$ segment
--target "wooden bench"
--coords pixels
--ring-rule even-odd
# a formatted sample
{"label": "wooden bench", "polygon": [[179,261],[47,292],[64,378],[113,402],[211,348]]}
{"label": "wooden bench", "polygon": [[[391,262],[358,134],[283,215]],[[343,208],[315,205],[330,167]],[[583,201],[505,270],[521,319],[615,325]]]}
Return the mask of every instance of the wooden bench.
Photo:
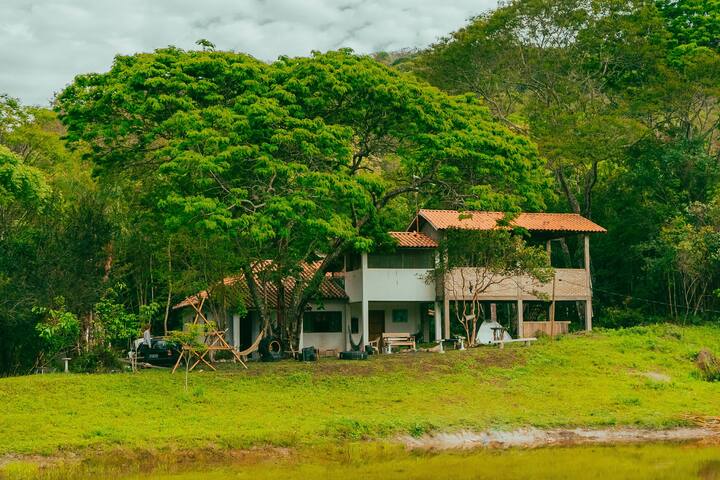
{"label": "wooden bench", "polygon": [[392,347],[396,347],[405,346],[411,347],[413,351],[416,350],[416,344],[414,336],[408,333],[383,333],[382,338],[383,346],[390,352],[392,351]]}
{"label": "wooden bench", "polygon": [[529,346],[531,342],[538,340],[534,337],[529,337],[527,338],[521,338],[505,340],[494,340],[489,343],[493,344],[498,345],[500,349],[504,349],[504,344],[509,343],[522,343],[526,346]]}

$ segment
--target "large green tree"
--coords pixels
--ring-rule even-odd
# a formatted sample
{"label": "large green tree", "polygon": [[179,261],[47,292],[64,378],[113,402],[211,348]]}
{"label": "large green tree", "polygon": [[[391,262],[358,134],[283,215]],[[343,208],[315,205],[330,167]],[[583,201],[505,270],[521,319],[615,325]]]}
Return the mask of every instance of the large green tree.
{"label": "large green tree", "polygon": [[[242,54],[206,50],[189,52],[170,47],[151,53],[117,58],[109,73],[79,76],[58,98],[58,108],[71,141],[88,149],[101,177],[127,187],[142,208],[159,219],[173,235],[189,235],[222,248],[226,266],[237,267],[249,280],[252,300],[267,321],[263,294],[250,273],[263,260],[272,260],[272,267],[262,270],[267,281],[275,283],[284,299],[280,325],[289,343],[297,342],[302,311],[316,296],[321,281],[346,250],[368,250],[381,236],[394,200],[406,194],[419,192],[434,205],[512,210],[542,208],[548,179],[533,143],[494,121],[486,108],[472,96],[450,96],[367,58],[344,51],[316,54],[309,58],[282,58],[269,65]],[[314,275],[302,275],[303,264],[317,263]]]}

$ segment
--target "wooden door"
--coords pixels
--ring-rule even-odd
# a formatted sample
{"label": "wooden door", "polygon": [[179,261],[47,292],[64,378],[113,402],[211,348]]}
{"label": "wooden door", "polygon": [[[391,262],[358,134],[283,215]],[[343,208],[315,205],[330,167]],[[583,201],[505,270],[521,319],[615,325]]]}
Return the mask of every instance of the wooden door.
{"label": "wooden door", "polygon": [[382,335],[385,331],[385,314],[384,310],[369,310],[369,322],[368,326],[369,332],[369,341],[373,341]]}

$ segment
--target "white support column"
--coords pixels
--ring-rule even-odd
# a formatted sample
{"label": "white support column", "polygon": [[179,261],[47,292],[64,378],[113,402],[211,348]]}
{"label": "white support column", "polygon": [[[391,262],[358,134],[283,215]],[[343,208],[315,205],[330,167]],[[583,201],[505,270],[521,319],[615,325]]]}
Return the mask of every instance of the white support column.
{"label": "white support column", "polygon": [[[441,280],[442,284],[435,286],[436,292],[436,297],[442,292],[443,301],[442,305],[436,299],[435,306],[435,332],[436,340],[442,340],[450,337],[450,310],[447,284],[448,280],[448,274],[447,271]],[[436,267],[439,267],[446,259],[441,256],[439,250],[435,256]]]}
{"label": "white support column", "polygon": [[362,313],[360,321],[361,323],[361,328],[362,340],[361,349],[364,350],[369,340],[369,302],[364,298],[361,303],[362,303]]}
{"label": "white support column", "polygon": [[585,318],[585,328],[588,332],[592,330],[592,285],[590,269],[590,253],[589,234],[584,234],[584,264],[586,276],[587,292]]}
{"label": "white support column", "polygon": [[362,293],[361,308],[360,331],[362,335],[362,339],[361,350],[365,351],[365,346],[368,345],[369,339],[369,304],[367,294],[367,281],[368,259],[367,253],[363,253],[361,258],[362,274]]}
{"label": "white support column", "polygon": [[435,340],[438,341],[442,339],[442,328],[443,318],[442,307],[441,302],[435,301],[434,308],[434,328]]}
{"label": "white support column", "polygon": [[232,332],[233,338],[233,346],[238,350],[240,346],[240,319],[239,314],[233,314],[232,320],[233,322],[233,328]]}
{"label": "white support column", "polygon": [[450,339],[450,301],[446,291],[445,293],[444,304],[443,314],[444,326],[444,335],[443,339]]}
{"label": "white support column", "polygon": [[[418,303],[419,314],[418,318],[422,324],[423,331],[422,332],[423,338],[426,342],[429,341],[430,331],[429,322],[429,318],[427,314],[427,305],[423,303]],[[425,320],[423,323],[423,317]]]}
{"label": "white support column", "polygon": [[304,320],[301,320],[300,325],[300,330],[298,342],[298,350],[300,350],[301,351],[304,347],[304,331],[303,333],[304,327]]}

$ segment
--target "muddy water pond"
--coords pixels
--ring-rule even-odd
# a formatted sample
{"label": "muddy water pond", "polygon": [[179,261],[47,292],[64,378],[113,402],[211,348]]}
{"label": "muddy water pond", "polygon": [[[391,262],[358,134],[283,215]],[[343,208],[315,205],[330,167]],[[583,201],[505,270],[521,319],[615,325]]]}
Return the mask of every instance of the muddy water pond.
{"label": "muddy water pond", "polygon": [[628,479],[689,479],[720,480],[720,445],[705,445],[701,443],[666,444],[654,444],[554,447],[527,449],[481,449],[458,451],[428,452],[409,451],[398,446],[366,445],[352,445],[332,449],[306,449],[301,451],[257,450],[199,458],[141,457],[126,461],[109,460],[105,463],[97,459],[63,467],[57,465],[17,477],[53,479],[65,478],[80,479],[112,478],[118,480],[162,479],[169,480],[204,479],[210,480],[319,479],[446,479],[600,479],[605,480]]}

